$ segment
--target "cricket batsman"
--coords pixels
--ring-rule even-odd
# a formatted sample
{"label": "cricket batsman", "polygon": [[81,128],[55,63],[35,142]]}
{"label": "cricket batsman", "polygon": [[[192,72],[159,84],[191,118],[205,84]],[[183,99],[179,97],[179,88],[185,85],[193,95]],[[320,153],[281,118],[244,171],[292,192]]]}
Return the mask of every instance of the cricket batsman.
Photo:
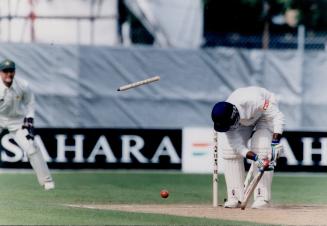
{"label": "cricket batsman", "polygon": [[40,150],[34,142],[34,128],[33,124],[34,116],[34,96],[26,81],[15,78],[16,65],[12,60],[6,59],[0,63],[0,75],[1,79],[0,84],[0,130],[8,129],[10,134],[11,134],[18,145],[27,155],[30,163],[36,174],[39,183],[46,190],[54,189],[55,185],[47,165]]}
{"label": "cricket batsman", "polygon": [[[227,189],[227,200],[224,204],[224,208],[239,208],[244,195],[244,181],[245,177],[244,158],[250,159],[254,161],[254,172],[261,170],[267,170],[260,181],[254,192],[254,201],[251,208],[262,208],[269,207],[271,200],[271,187],[273,174],[274,164],[277,158],[283,149],[280,143],[284,125],[284,115],[279,109],[275,94],[263,88],[254,86],[236,89],[225,101],[216,103],[213,108],[211,116],[214,123],[214,128],[219,134],[218,138],[221,148],[224,166],[224,172]],[[263,169],[265,159],[271,161],[268,168]]]}

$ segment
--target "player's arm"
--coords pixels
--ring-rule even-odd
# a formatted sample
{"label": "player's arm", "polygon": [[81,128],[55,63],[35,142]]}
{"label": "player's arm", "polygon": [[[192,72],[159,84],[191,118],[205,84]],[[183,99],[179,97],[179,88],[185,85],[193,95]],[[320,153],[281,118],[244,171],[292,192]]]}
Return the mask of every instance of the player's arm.
{"label": "player's arm", "polygon": [[28,86],[25,87],[24,97],[23,101],[26,106],[26,116],[25,116],[22,128],[25,129],[27,129],[28,132],[27,139],[34,139],[34,116],[35,100],[34,95]]}
{"label": "player's arm", "polygon": [[246,147],[240,135],[237,131],[231,131],[226,133],[228,139],[231,146],[236,152],[240,154],[244,157],[248,159],[253,160],[259,170],[273,170],[273,165],[269,165],[265,162],[267,159],[266,160],[261,158],[255,153]]}
{"label": "player's arm", "polygon": [[271,147],[271,161],[276,161],[279,157],[283,149],[282,145],[280,143],[282,136],[284,124],[284,114],[280,111],[276,100],[274,96],[270,97],[270,102],[268,107],[264,112],[264,118],[267,120],[271,120],[273,124],[273,131]]}
{"label": "player's arm", "polygon": [[29,86],[26,85],[24,92],[24,96],[23,100],[26,107],[26,118],[34,118],[35,106],[35,98],[33,93]]}

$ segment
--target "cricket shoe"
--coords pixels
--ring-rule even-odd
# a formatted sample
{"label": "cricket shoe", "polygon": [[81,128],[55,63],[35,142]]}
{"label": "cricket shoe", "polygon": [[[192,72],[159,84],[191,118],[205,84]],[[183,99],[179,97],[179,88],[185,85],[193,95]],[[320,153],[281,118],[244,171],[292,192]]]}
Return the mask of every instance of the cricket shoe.
{"label": "cricket shoe", "polygon": [[270,206],[270,202],[266,200],[262,199],[258,199],[252,204],[251,208],[254,209],[260,209],[269,208]]}
{"label": "cricket shoe", "polygon": [[240,208],[240,204],[242,204],[236,199],[230,199],[232,200],[227,200],[224,204],[224,208]]}
{"label": "cricket shoe", "polygon": [[55,188],[55,183],[52,181],[48,182],[45,182],[44,185],[44,189],[47,190],[51,190]]}

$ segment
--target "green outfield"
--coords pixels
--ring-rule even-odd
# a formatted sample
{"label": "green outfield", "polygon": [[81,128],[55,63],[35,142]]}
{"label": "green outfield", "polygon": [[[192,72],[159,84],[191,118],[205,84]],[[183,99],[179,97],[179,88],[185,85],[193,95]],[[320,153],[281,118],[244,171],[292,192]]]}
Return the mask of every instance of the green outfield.
{"label": "green outfield", "polygon": [[[93,172],[79,171],[61,172],[55,171],[53,175],[57,186],[55,190],[46,192],[39,187],[33,173],[0,173],[0,225],[116,225],[225,225],[255,225],[247,223],[232,221],[222,221],[208,218],[182,217],[159,214],[131,213],[109,210],[88,209],[69,207],[68,204],[126,204],[161,204],[165,205],[176,204],[211,204],[211,175],[204,175],[184,174],[168,171],[147,172],[141,171],[103,171]],[[286,204],[327,204],[327,176],[323,174],[280,174],[274,176],[273,191],[273,198],[275,203]],[[220,192],[220,204],[224,197],[225,187],[223,177],[220,176],[219,184]],[[164,188],[170,191],[169,199],[162,199],[158,193]]]}

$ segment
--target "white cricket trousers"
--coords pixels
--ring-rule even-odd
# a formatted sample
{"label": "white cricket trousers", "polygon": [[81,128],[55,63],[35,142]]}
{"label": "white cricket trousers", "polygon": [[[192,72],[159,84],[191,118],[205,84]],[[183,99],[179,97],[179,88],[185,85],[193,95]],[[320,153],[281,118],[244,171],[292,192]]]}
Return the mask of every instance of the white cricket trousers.
{"label": "white cricket trousers", "polygon": [[[237,153],[231,146],[229,141],[225,133],[218,133],[218,147],[221,148],[224,166],[224,172],[227,189],[227,197],[229,201],[234,200],[242,201],[244,194],[244,184],[245,176],[244,159],[241,153]],[[245,146],[249,147],[249,149],[257,154],[262,158],[266,158],[271,152],[272,131],[268,128],[260,127],[255,128],[255,133],[253,126],[245,127],[247,126],[240,126],[237,130],[237,132],[242,139]],[[260,197],[267,201],[271,201],[271,187],[272,181],[273,171],[268,171],[270,172],[265,172],[256,189],[255,188],[254,197],[255,200]],[[253,172],[257,173],[259,170],[255,167]]]}
{"label": "white cricket trousers", "polygon": [[27,138],[28,133],[27,129],[24,129],[20,128],[18,129],[13,131],[9,131],[13,138],[17,144],[27,155],[30,163],[32,167],[36,174],[38,181],[41,186],[44,186],[45,183],[54,181],[53,180],[48,167],[46,163],[40,150],[33,140]]}

